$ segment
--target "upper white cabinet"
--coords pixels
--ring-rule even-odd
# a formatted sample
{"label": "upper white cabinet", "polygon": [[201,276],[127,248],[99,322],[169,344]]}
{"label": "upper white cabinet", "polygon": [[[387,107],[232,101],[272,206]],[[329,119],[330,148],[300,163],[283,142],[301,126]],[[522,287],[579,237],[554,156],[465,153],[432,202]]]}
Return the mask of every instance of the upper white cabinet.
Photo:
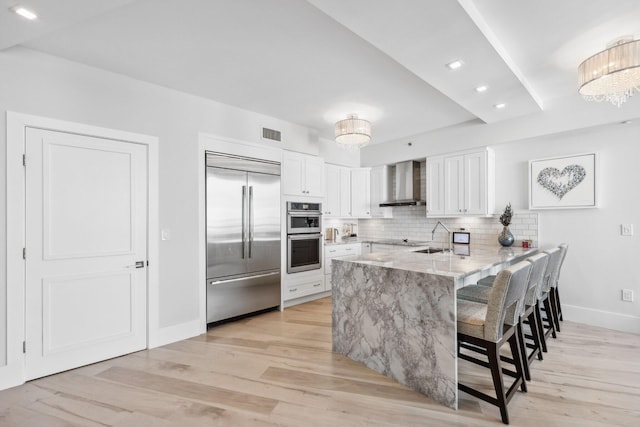
{"label": "upper white cabinet", "polygon": [[453,155],[435,157],[427,159],[427,216],[433,217],[444,216],[487,215],[492,214],[494,209],[494,158],[493,151],[487,148],[481,151],[469,152]]}
{"label": "upper white cabinet", "polygon": [[325,195],[325,201],[323,207],[323,212],[326,217],[347,218],[362,218],[370,216],[370,168],[351,168],[327,164],[325,167],[325,180],[326,184]]}
{"label": "upper white cabinet", "polygon": [[282,188],[283,193],[289,195],[311,196],[324,197],[324,163],[323,159],[318,157],[289,151],[283,151],[283,165]]}
{"label": "upper white cabinet", "polygon": [[370,216],[370,208],[371,204],[370,199],[371,194],[370,189],[370,168],[358,168],[356,169],[351,169],[351,216],[361,218]]}
{"label": "upper white cabinet", "polygon": [[371,191],[370,202],[370,216],[378,218],[390,218],[392,215],[392,208],[388,207],[380,207],[378,204],[389,201],[391,194],[389,183],[389,166],[384,165],[371,168],[370,175],[370,187]]}
{"label": "upper white cabinet", "polygon": [[440,157],[438,158],[428,158],[426,162],[426,208],[427,216],[436,215],[445,215],[445,207],[444,202],[445,198],[444,189],[444,159]]}
{"label": "upper white cabinet", "polygon": [[327,217],[342,217],[349,216],[350,208],[350,168],[327,164],[325,166],[325,199],[323,207],[323,214]]}

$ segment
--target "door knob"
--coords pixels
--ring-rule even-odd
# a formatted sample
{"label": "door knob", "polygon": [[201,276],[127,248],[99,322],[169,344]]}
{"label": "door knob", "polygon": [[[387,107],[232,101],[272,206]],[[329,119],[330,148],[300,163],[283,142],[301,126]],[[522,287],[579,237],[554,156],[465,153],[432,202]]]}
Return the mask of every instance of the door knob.
{"label": "door knob", "polygon": [[131,269],[136,268],[134,269],[144,268],[144,261],[136,261],[134,265],[129,265],[125,267]]}

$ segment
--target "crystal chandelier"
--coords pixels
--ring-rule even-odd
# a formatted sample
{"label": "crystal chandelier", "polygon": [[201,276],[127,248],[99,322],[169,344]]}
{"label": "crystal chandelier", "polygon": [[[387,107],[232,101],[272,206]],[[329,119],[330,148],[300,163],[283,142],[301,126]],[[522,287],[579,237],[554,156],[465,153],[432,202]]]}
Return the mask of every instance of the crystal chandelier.
{"label": "crystal chandelier", "polygon": [[619,107],[636,91],[640,91],[640,40],[633,40],[633,38],[626,37],[613,42],[604,50],[590,57],[580,64],[578,68],[579,92],[587,101],[608,101]]}
{"label": "crystal chandelier", "polygon": [[339,121],[335,124],[335,139],[337,143],[346,148],[351,149],[357,149],[365,146],[370,142],[371,132],[371,123],[366,120],[358,118],[357,115],[353,114],[346,119]]}

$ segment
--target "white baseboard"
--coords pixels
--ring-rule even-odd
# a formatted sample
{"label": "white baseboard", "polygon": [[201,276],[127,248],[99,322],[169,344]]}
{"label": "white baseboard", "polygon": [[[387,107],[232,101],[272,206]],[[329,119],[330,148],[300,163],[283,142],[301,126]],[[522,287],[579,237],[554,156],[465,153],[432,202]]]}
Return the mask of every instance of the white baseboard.
{"label": "white baseboard", "polygon": [[331,291],[323,291],[325,292],[318,293],[311,295],[291,300],[284,301],[284,308],[286,308],[300,304],[331,296]]}
{"label": "white baseboard", "polygon": [[14,387],[24,384],[25,380],[25,376],[23,366],[25,365],[19,365],[14,363],[13,365],[0,366],[0,390],[3,390]]}
{"label": "white baseboard", "polygon": [[563,319],[590,325],[597,326],[629,333],[640,334],[640,317],[594,309],[577,306],[562,304]]}
{"label": "white baseboard", "polygon": [[154,335],[149,337],[149,348],[153,348],[165,345],[206,333],[206,326],[199,319],[193,321],[159,329]]}

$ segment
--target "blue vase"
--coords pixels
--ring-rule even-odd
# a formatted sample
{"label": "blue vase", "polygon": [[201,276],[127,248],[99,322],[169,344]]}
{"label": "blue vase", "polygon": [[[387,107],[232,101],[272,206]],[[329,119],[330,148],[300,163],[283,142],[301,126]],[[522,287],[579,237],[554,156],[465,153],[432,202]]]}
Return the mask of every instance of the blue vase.
{"label": "blue vase", "polygon": [[512,234],[507,226],[504,226],[502,232],[499,234],[498,241],[503,247],[508,247],[512,246],[515,240],[513,234]]}

